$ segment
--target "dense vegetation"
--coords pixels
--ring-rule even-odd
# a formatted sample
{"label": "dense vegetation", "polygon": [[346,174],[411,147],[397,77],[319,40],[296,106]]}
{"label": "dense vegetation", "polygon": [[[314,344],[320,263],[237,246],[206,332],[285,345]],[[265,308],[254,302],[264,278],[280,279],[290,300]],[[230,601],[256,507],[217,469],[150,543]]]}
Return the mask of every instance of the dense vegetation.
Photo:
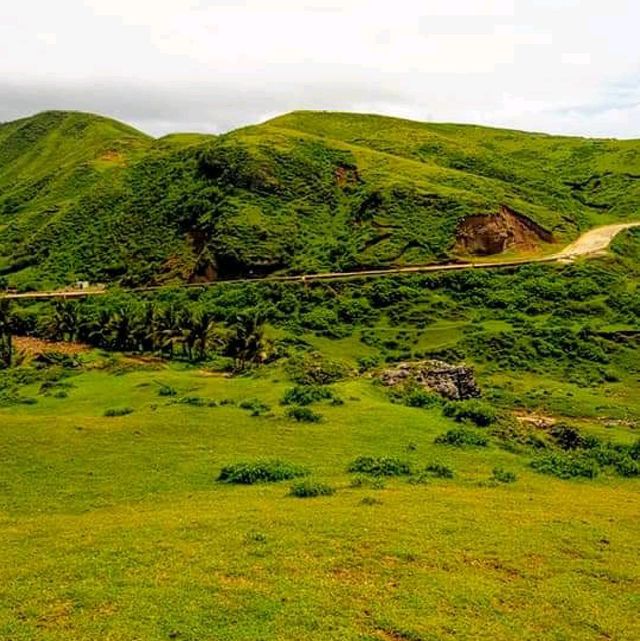
{"label": "dense vegetation", "polygon": [[75,278],[133,284],[198,280],[281,271],[304,272],[444,260],[453,253],[457,223],[470,214],[493,214],[504,205],[531,218],[563,241],[589,225],[634,217],[640,200],[640,143],[633,141],[584,140],[466,126],[425,124],[375,116],[300,112],[220,136],[173,136],[155,141],[117,122],[85,114],[51,112],[0,126],[0,270],[11,284],[23,288],[74,283]]}

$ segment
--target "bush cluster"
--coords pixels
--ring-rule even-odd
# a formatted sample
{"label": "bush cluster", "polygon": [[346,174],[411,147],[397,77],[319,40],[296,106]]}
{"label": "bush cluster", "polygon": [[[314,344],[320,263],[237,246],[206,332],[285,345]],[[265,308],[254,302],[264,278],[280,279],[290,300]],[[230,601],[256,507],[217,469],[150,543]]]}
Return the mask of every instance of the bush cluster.
{"label": "bush cluster", "polygon": [[452,468],[443,464],[437,463],[432,463],[425,466],[424,473],[430,476],[437,478],[443,478],[450,479],[454,477],[454,472]]}
{"label": "bush cluster", "polygon": [[217,479],[220,482],[236,484],[249,485],[260,483],[278,482],[306,476],[309,472],[306,468],[301,466],[277,459],[270,460],[260,460],[252,462],[242,462],[223,467]]}
{"label": "bush cluster", "polygon": [[238,407],[244,410],[248,410],[252,416],[256,417],[258,416],[262,416],[269,412],[271,408],[268,404],[263,402],[258,399],[245,399],[239,403]]}
{"label": "bush cluster", "polygon": [[411,465],[406,461],[391,457],[381,457],[361,456],[354,460],[349,466],[347,472],[354,473],[365,474],[375,476],[399,476],[411,474]]}
{"label": "bush cluster", "polygon": [[443,414],[448,417],[452,418],[458,422],[470,422],[480,427],[487,427],[496,422],[498,415],[496,410],[487,402],[477,399],[468,399],[470,400],[452,401],[446,403],[443,408]]}
{"label": "bush cluster", "polygon": [[531,462],[531,467],[535,470],[541,473],[555,476],[562,479],[583,478],[594,478],[598,476],[600,468],[597,462],[590,456],[583,453],[551,452],[543,455],[535,459]]}
{"label": "bush cluster", "polygon": [[439,436],[435,439],[435,443],[457,447],[475,446],[476,447],[486,447],[490,440],[484,435],[468,429],[460,427],[458,428],[452,429]]}
{"label": "bush cluster", "polygon": [[299,498],[309,498],[332,495],[336,492],[334,488],[326,484],[311,480],[303,480],[292,485],[290,491],[290,495]]}
{"label": "bush cluster", "polygon": [[406,405],[410,407],[427,409],[438,406],[442,403],[442,399],[438,395],[422,389],[410,389],[402,397],[402,402]]}
{"label": "bush cluster", "polygon": [[287,366],[287,371],[291,379],[298,384],[311,386],[316,385],[326,385],[336,382],[345,378],[349,375],[349,368],[343,364],[326,358],[319,353],[313,352],[292,357]]}
{"label": "bush cluster", "polygon": [[319,423],[322,419],[322,415],[313,411],[308,407],[302,407],[296,406],[288,409],[287,414],[288,417],[298,422],[313,423]]}
{"label": "bush cluster", "polygon": [[129,407],[123,407],[121,408],[110,408],[104,411],[104,417],[120,417],[128,415],[133,413],[135,411]]}
{"label": "bush cluster", "polygon": [[330,388],[319,385],[298,385],[286,391],[281,402],[284,405],[294,405],[305,406],[317,402],[334,400],[336,397],[334,392]]}
{"label": "bush cluster", "polygon": [[492,472],[491,481],[498,483],[506,484],[510,484],[516,482],[517,478],[516,474],[510,471],[504,470],[503,468],[495,467]]}

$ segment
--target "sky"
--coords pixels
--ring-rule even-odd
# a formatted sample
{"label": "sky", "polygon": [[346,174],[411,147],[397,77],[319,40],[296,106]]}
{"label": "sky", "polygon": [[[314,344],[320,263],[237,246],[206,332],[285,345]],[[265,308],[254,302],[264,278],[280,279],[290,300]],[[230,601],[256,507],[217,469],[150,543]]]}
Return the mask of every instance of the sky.
{"label": "sky", "polygon": [[425,121],[474,123],[556,133],[640,139],[640,3],[632,0],[96,0],[0,0],[0,122],[51,109],[73,109],[109,115],[155,135],[179,131],[223,132],[297,109],[335,110],[385,114]]}

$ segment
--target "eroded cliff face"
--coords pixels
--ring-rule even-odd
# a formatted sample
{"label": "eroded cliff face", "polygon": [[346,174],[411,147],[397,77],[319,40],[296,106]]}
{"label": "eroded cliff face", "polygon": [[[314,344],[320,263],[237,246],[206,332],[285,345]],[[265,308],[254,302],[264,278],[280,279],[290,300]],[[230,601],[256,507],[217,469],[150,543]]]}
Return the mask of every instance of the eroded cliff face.
{"label": "eroded cliff face", "polygon": [[511,248],[528,249],[533,249],[545,242],[553,242],[553,237],[551,233],[525,216],[521,215],[505,206],[501,206],[498,214],[489,215],[477,215],[468,217],[461,222],[456,233],[456,251],[474,255],[492,255],[501,253]]}

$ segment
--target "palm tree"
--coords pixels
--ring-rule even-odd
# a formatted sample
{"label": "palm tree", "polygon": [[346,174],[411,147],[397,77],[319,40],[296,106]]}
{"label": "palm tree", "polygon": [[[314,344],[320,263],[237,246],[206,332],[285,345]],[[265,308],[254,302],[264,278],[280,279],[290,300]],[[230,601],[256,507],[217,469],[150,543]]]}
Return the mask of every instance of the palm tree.
{"label": "palm tree", "polygon": [[112,345],[116,350],[125,351],[131,347],[131,318],[128,310],[121,306],[118,310],[111,314],[109,321],[108,328]]}
{"label": "palm tree", "polygon": [[97,316],[90,321],[86,329],[86,333],[88,342],[102,348],[108,348],[111,346],[110,341],[110,323],[111,313],[105,308],[101,308]]}
{"label": "palm tree", "polygon": [[72,341],[76,339],[78,333],[79,323],[77,308],[74,302],[64,301],[60,301],[55,304],[54,311],[54,315],[51,321],[50,332],[57,338],[61,340],[67,340]]}
{"label": "palm tree", "polygon": [[233,334],[227,345],[227,354],[235,359],[235,371],[242,371],[248,363],[264,360],[265,354],[264,331],[263,322],[259,314],[253,315],[240,315],[236,317],[236,322],[233,328]]}
{"label": "palm tree", "polygon": [[214,320],[213,314],[204,310],[197,310],[192,318],[189,339],[193,353],[197,360],[203,360],[211,347],[215,345],[219,347],[222,345],[222,340]]}
{"label": "palm tree", "polygon": [[175,351],[175,347],[181,344],[184,338],[180,325],[180,320],[175,312],[175,308],[171,305],[155,316],[153,333],[155,345],[163,352],[168,351],[169,356],[173,357]]}

